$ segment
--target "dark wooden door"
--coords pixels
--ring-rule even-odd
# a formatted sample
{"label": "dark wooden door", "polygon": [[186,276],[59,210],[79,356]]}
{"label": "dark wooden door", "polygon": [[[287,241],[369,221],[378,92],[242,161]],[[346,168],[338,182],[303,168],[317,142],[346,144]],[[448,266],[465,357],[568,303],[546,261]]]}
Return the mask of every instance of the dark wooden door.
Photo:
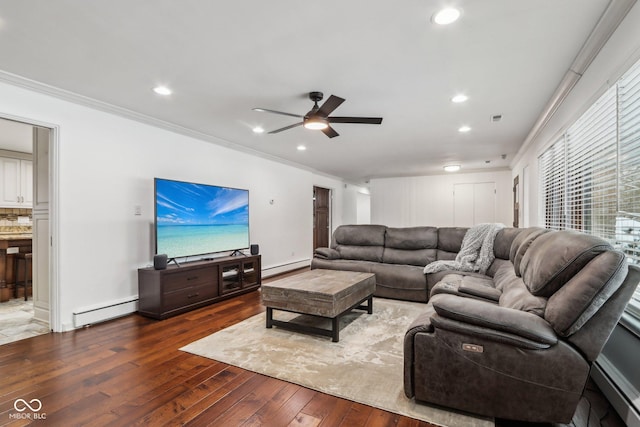
{"label": "dark wooden door", "polygon": [[330,190],[328,189],[314,186],[313,191],[313,214],[314,218],[313,237],[313,248],[314,250],[319,247],[328,247],[329,245],[330,208]]}

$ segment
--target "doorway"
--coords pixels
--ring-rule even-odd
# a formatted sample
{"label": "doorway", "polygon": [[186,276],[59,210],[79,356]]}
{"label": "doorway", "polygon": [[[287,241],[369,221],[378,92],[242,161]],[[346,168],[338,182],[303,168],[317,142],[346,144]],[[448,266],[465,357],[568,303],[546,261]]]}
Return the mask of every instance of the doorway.
{"label": "doorway", "polygon": [[331,214],[331,190],[325,188],[314,186],[313,189],[313,250],[319,247],[329,247],[329,241]]}
{"label": "doorway", "polygon": [[[52,296],[56,300],[54,291],[54,284],[51,279],[52,265],[51,259],[50,206],[52,158],[49,153],[53,146],[55,128],[38,123],[32,123],[20,118],[0,115],[0,128],[7,130],[11,128],[20,129],[18,133],[8,133],[12,137],[0,140],[0,150],[9,157],[27,156],[22,162],[31,166],[29,176],[21,172],[19,179],[23,194],[30,195],[18,199],[25,203],[23,216],[16,221],[5,223],[5,234],[11,235],[15,232],[31,234],[30,255],[30,263],[23,262],[24,267],[30,266],[29,275],[31,279],[28,294],[32,298],[11,298],[14,307],[18,302],[22,304],[17,312],[23,316],[15,319],[14,328],[22,329],[24,333],[16,334],[15,339],[29,338],[31,331],[34,336],[53,329],[55,323]],[[27,292],[27,273],[23,273],[25,284],[23,292]],[[24,317],[25,313],[31,314],[28,318]]]}

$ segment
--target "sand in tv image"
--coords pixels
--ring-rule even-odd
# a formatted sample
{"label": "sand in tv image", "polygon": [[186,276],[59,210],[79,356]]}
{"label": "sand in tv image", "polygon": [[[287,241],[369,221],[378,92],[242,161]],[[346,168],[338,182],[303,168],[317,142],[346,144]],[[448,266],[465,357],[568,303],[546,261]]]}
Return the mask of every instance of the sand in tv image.
{"label": "sand in tv image", "polygon": [[184,257],[247,248],[249,244],[249,192],[246,190],[160,179],[156,179],[156,253],[165,253],[171,258]]}

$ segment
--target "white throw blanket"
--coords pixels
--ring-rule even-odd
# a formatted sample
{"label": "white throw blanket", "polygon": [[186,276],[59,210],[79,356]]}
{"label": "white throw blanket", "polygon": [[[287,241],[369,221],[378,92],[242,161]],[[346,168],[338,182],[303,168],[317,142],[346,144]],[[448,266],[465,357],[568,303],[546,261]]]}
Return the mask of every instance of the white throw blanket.
{"label": "white throw blanket", "polygon": [[485,223],[474,226],[467,231],[463,239],[461,248],[454,261],[435,261],[426,265],[424,269],[424,273],[432,273],[447,270],[452,270],[470,272],[478,272],[485,275],[495,258],[493,250],[494,242],[496,234],[505,226],[499,223]]}

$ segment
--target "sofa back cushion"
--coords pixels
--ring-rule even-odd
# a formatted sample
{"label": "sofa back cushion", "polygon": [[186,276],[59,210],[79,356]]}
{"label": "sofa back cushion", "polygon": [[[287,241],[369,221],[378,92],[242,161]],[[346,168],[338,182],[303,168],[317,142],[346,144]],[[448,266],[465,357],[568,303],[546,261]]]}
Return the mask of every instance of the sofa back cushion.
{"label": "sofa back cushion", "polygon": [[531,244],[525,254],[520,265],[523,281],[531,293],[536,296],[549,297],[555,293],[599,254],[612,248],[606,241],[600,238],[575,231],[564,230],[545,233],[536,238]]}
{"label": "sofa back cushion", "polygon": [[438,245],[437,260],[451,260],[455,258],[461,247],[463,240],[468,228],[456,227],[442,227],[438,229]]}
{"label": "sofa back cushion", "polygon": [[538,237],[547,232],[552,231],[550,230],[538,227],[532,227],[523,230],[513,241],[510,248],[509,258],[513,264],[516,276],[520,277],[521,273],[520,266],[524,255],[533,241]]}
{"label": "sofa back cushion", "polygon": [[387,228],[385,238],[385,245],[382,262],[390,264],[402,264],[420,266],[424,266],[436,260],[438,236],[438,231],[436,227],[408,227],[406,228]]}
{"label": "sofa back cushion", "polygon": [[515,228],[502,228],[495,236],[493,249],[495,258],[506,260],[510,259],[510,250],[512,243],[516,237],[520,235],[523,229]]}
{"label": "sofa back cushion", "polygon": [[343,259],[381,262],[383,254],[386,227],[379,225],[341,225],[334,232],[331,247],[337,250]]}

